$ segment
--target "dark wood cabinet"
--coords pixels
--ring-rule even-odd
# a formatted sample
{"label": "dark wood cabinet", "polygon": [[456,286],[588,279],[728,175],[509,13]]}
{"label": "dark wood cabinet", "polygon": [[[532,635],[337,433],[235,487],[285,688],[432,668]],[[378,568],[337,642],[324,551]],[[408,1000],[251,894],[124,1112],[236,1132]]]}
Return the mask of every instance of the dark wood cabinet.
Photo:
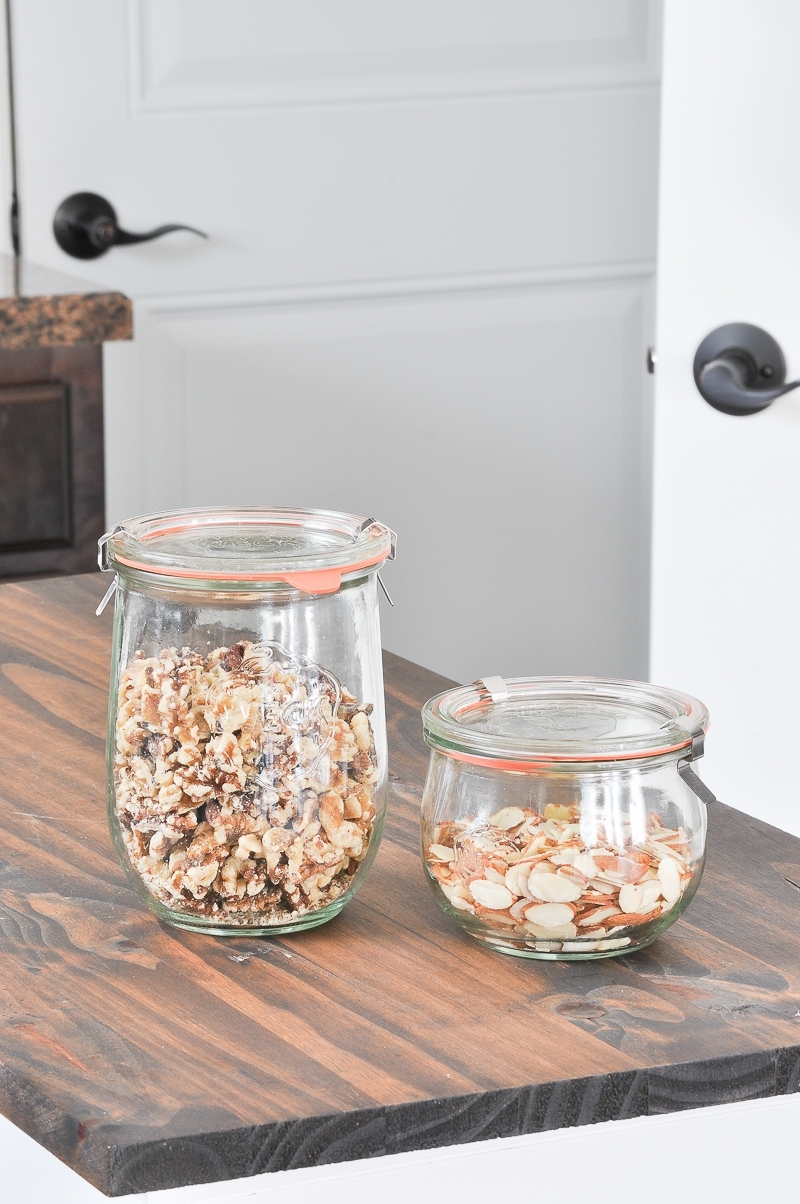
{"label": "dark wood cabinet", "polygon": [[104,475],[102,347],[89,345],[64,348],[41,348],[17,351],[0,351],[0,577],[91,571],[96,562],[96,541],[104,532]]}
{"label": "dark wood cabinet", "polygon": [[131,337],[131,303],[118,293],[76,293],[74,282],[39,269],[27,276],[54,291],[32,295],[0,295],[0,579],[79,573],[96,567],[97,541],[105,530],[102,341]]}

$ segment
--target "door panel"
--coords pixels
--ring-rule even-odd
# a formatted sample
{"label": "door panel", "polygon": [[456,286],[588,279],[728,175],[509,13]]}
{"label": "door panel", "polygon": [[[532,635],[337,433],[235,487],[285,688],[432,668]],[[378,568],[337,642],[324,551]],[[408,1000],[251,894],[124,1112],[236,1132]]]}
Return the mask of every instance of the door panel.
{"label": "door panel", "polygon": [[794,56],[800,33],[800,8],[777,0],[712,0],[700,6],[681,1],[667,6],[660,209],[657,400],[654,507],[652,669],[653,678],[697,693],[710,707],[713,725],[703,774],[724,801],[800,835],[800,792],[795,765],[800,719],[798,614],[800,610],[800,398],[793,392],[760,414],[733,418],[707,406],[694,386],[691,364],[702,337],[731,320],[753,323],[766,329],[782,344],[791,380],[800,375],[800,227],[797,222],[800,168],[793,150],[800,89]]}
{"label": "door panel", "polygon": [[643,363],[651,332],[655,240],[660,6],[640,0],[501,0],[490,7],[475,0],[408,0],[377,6],[362,0],[209,3],[198,0],[77,0],[69,6],[18,0],[14,5],[24,241],[29,258],[76,271],[51,238],[52,213],[69,192],[88,189],[108,196],[129,230],[179,220],[210,232],[207,244],[185,233],[80,264],[83,276],[124,290],[135,299],[135,345],[106,348],[108,520],[156,507],[215,501],[343,506],[375,514],[398,528],[401,556],[391,571],[398,607],[386,617],[387,646],[449,674],[579,671],[645,675],[650,385]]}
{"label": "door panel", "polygon": [[[642,469],[649,437],[638,372],[632,369],[649,319],[650,280],[633,278],[610,283],[546,285],[405,297],[381,296],[277,302],[142,303],[138,312],[138,363],[142,379],[145,509],[172,504],[288,503],[379,513],[402,534],[398,561],[384,572],[397,608],[384,614],[386,643],[451,676],[468,680],[494,666],[501,672],[583,672],[644,676],[646,662],[648,474]],[[569,446],[569,454],[555,459],[551,448]]]}
{"label": "door panel", "polygon": [[547,0],[497,0],[489,6],[480,0],[407,0],[401,5],[376,5],[368,0],[294,0],[290,6],[271,0],[227,0],[224,23],[220,23],[216,0],[140,0],[130,5],[130,62],[133,111],[159,112],[211,108],[413,98],[530,90],[535,87],[654,82],[658,77],[657,40],[653,36],[651,7],[636,0],[576,0],[556,5]]}

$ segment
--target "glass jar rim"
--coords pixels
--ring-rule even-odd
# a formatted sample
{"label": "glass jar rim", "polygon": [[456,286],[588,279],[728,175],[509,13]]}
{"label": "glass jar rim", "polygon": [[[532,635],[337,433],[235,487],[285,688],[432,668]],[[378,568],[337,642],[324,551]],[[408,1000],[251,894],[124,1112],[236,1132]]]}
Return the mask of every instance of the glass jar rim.
{"label": "glass jar rim", "polygon": [[306,593],[321,594],[337,592],[343,576],[358,571],[377,570],[385,560],[394,558],[396,537],[389,527],[373,519],[334,511],[294,508],[241,508],[210,507],[182,509],[139,516],[116,526],[99,540],[99,566],[123,573],[130,570],[181,580],[186,586],[216,582],[266,584],[281,582]]}
{"label": "glass jar rim", "polygon": [[501,770],[523,772],[567,764],[607,763],[659,757],[690,748],[694,739],[708,730],[710,716],[704,704],[692,696],[648,683],[627,680],[564,676],[560,677],[489,678],[445,691],[431,698],[422,709],[423,732],[429,746],[452,758]]}

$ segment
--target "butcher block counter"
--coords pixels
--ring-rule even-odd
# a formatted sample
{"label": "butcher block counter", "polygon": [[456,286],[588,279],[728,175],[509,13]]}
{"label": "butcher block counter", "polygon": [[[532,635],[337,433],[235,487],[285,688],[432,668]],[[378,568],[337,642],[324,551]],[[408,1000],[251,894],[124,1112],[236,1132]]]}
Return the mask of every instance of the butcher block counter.
{"label": "butcher block counter", "polygon": [[0,1112],[105,1193],[119,1195],[510,1136],[795,1092],[800,1071],[800,841],[719,803],[709,809],[708,869],[687,915],[644,953],[584,964],[523,961],[501,956],[474,942],[446,919],[426,883],[419,853],[418,813],[427,760],[418,713],[425,699],[450,683],[423,668],[386,654],[391,789],[385,838],[365,886],[338,919],[311,932],[283,938],[214,938],[166,927],[137,899],[116,860],[104,817],[104,753],[112,614],[93,615],[107,582],[98,574],[0,586],[0,724],[3,732],[0,804]]}

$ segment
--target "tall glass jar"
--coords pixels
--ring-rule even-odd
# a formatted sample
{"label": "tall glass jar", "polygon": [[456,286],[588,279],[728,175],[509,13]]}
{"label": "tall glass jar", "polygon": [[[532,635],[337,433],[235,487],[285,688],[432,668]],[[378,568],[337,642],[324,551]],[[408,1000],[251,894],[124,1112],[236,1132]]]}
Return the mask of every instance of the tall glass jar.
{"label": "tall glass jar", "polygon": [[219,934],[278,934],[313,927],[334,917],[355,892],[375,854],[381,836],[387,791],[387,754],[377,584],[379,566],[394,554],[392,531],[376,521],[327,511],[206,509],[147,516],[122,523],[100,542],[100,566],[116,573],[117,589],[108,736],[108,814],[117,854],[139,894],[161,918],[177,926]]}
{"label": "tall glass jar", "polygon": [[487,679],[437,695],[423,708],[423,728],[432,753],[422,804],[422,852],[428,876],[441,906],[469,935],[504,953],[533,958],[581,960],[633,952],[649,944],[681,915],[698,887],[704,865],[708,792],[688,764],[701,754],[709,716],[703,704],[688,696],[643,683],[572,678]]}

